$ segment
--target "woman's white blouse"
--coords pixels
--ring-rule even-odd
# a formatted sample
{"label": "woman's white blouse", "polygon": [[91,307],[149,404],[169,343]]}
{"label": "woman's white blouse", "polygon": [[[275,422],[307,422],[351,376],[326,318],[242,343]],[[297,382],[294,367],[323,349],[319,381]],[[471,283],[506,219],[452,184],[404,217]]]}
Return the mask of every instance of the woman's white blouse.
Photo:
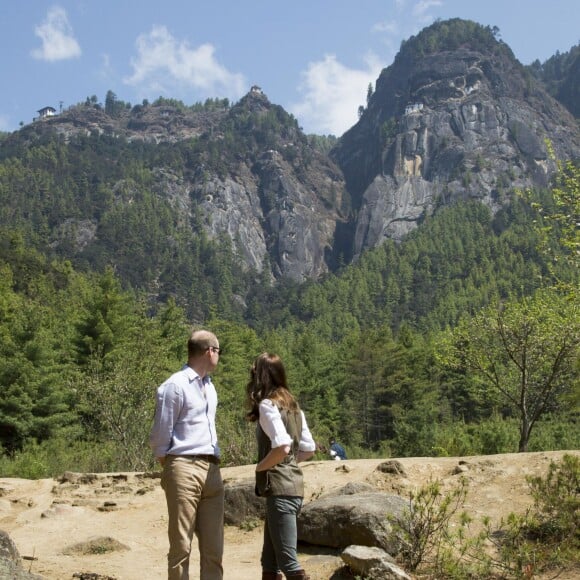
{"label": "woman's white blouse", "polygon": [[[262,428],[271,441],[272,448],[276,448],[285,445],[291,445],[292,439],[288,433],[283,423],[278,407],[269,399],[263,399],[259,405],[259,423]],[[299,451],[315,451],[316,447],[314,440],[308,426],[304,413],[300,410],[302,418],[302,428],[299,446]]]}

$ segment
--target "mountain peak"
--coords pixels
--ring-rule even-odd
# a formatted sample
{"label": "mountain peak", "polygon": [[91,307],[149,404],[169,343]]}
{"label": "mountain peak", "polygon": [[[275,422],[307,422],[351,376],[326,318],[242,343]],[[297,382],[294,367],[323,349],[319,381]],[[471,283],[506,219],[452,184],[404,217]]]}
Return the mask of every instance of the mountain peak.
{"label": "mountain peak", "polygon": [[498,27],[484,26],[473,21],[456,18],[445,20],[439,20],[419,32],[416,36],[412,36],[402,43],[400,51],[394,60],[410,58],[416,59],[439,52],[457,50],[461,48],[473,50],[485,54],[494,54],[503,53],[511,58],[515,58],[509,46],[499,39],[499,31]]}
{"label": "mountain peak", "polygon": [[359,211],[354,251],[357,256],[363,249],[381,244],[385,238],[400,239],[439,205],[470,198],[481,200],[495,211],[507,201],[511,190],[546,186],[555,167],[546,147],[546,139],[550,140],[558,158],[567,159],[580,157],[580,139],[575,121],[568,111],[550,96],[515,57],[509,47],[496,38],[498,31],[469,21],[455,19],[436,23],[405,42],[392,65],[382,71],[366,108],[357,124],[342,137],[332,155],[343,171],[354,205]]}
{"label": "mountain peak", "polygon": [[237,106],[248,109],[253,112],[258,112],[262,110],[268,110],[272,105],[266,95],[260,87],[256,85],[253,85],[245,96],[241,98]]}

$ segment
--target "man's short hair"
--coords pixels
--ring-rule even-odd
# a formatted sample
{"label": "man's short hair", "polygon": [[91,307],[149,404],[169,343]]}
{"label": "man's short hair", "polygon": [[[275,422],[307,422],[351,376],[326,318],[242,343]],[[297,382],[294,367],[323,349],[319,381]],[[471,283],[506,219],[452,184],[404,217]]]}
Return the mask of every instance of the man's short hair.
{"label": "man's short hair", "polygon": [[211,347],[218,347],[218,341],[216,336],[211,332],[204,330],[196,330],[192,332],[187,344],[188,350],[188,358],[197,357],[203,354]]}

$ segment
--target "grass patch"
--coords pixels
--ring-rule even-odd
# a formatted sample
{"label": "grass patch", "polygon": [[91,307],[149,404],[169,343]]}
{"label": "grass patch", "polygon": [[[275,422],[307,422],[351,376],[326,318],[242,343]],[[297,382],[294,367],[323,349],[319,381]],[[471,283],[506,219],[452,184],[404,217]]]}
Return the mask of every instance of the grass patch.
{"label": "grass patch", "polygon": [[66,548],[62,553],[66,555],[97,555],[128,550],[131,549],[127,546],[110,537],[99,537],[87,541],[78,543]]}

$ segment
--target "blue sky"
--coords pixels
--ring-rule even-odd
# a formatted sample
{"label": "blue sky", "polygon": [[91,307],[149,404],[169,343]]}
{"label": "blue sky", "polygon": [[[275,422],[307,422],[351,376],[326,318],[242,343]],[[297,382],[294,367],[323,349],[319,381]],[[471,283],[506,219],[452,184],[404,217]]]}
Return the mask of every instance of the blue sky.
{"label": "blue sky", "polygon": [[365,104],[368,84],[375,82],[381,69],[392,64],[401,42],[438,19],[463,18],[499,28],[501,37],[523,64],[546,60],[558,50],[564,53],[580,41],[580,3],[576,0],[352,0],[295,0],[291,2],[256,0],[109,0],[62,0],[55,2],[39,0],[0,0],[0,52],[2,56],[0,103],[0,130],[11,131],[31,121],[41,107],[67,108],[95,94],[101,103],[110,89],[122,100],[134,105],[160,96],[179,99],[189,105],[207,98],[228,98],[234,103],[254,85],[259,85],[270,100],[293,114],[307,133],[340,135],[356,122],[358,106]]}

